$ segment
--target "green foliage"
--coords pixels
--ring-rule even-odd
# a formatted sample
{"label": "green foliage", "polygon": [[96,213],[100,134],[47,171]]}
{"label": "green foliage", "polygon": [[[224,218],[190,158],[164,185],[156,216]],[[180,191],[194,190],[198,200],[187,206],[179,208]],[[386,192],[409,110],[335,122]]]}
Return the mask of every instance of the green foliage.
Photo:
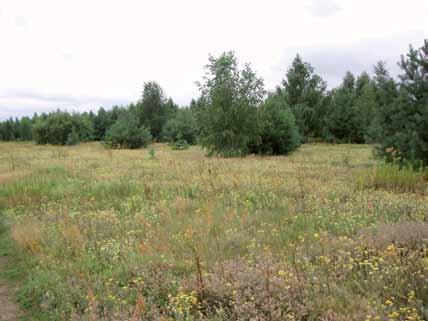
{"label": "green foliage", "polygon": [[173,149],[176,150],[185,150],[185,149],[189,148],[189,144],[186,139],[185,140],[181,133],[179,133],[176,138],[172,145]]}
{"label": "green foliage", "polygon": [[218,58],[210,56],[209,63],[206,67],[207,72],[200,87],[204,104],[199,113],[198,120],[201,126],[201,140],[202,146],[206,148],[211,155],[216,154],[227,157],[239,156],[243,156],[249,153],[249,143],[254,140],[257,135],[257,127],[256,122],[258,105],[260,104],[265,93],[262,79],[258,78],[247,63],[242,70],[239,70],[237,60],[233,52],[222,53]]}
{"label": "green foliage", "polygon": [[32,122],[30,118],[28,117],[24,117],[20,120],[19,129],[19,134],[20,140],[24,141],[28,141],[32,140]]}
{"label": "green foliage", "polygon": [[358,143],[373,142],[376,136],[377,127],[376,118],[378,107],[376,92],[376,88],[368,74],[364,72],[355,80],[355,76],[351,72],[347,72],[340,87],[333,90],[331,94],[331,100],[328,112],[325,117],[325,121],[324,136],[327,141],[343,143]]}
{"label": "green foliage", "polygon": [[378,106],[376,102],[376,92],[373,83],[369,82],[364,84],[360,92],[357,96],[354,108],[355,108],[354,120],[356,129],[355,142],[362,143],[372,143],[376,138],[376,114],[378,110]]}
{"label": "green foliage", "polygon": [[358,76],[355,85],[355,100],[353,106],[353,122],[354,134],[351,140],[353,142],[358,143],[373,142],[372,134],[373,120],[375,116],[377,109],[376,94],[374,85],[369,75],[365,72],[364,72]]}
{"label": "green foliage", "polygon": [[290,107],[294,114],[302,136],[307,140],[311,138],[321,137],[322,133],[323,124],[322,120],[326,111],[326,102],[325,98],[326,84],[324,80],[318,75],[314,73],[314,68],[308,63],[303,61],[298,54],[293,61],[292,65],[286,75],[286,79],[283,80],[282,87],[278,89],[284,96],[287,103]]}
{"label": "green foliage", "polygon": [[156,159],[155,150],[152,148],[150,148],[149,151],[149,159],[152,160]]}
{"label": "green foliage", "polygon": [[386,105],[380,110],[379,119],[381,130],[378,152],[390,161],[396,161],[402,164],[410,163],[415,167],[424,167],[428,165],[428,58],[428,40],[425,40],[424,46],[418,50],[411,47],[407,56],[402,56],[400,65],[404,73],[400,77],[398,97],[390,105]]}
{"label": "green foliage", "polygon": [[357,130],[356,128],[355,119],[356,118],[355,109],[353,108],[356,96],[355,93],[355,78],[353,74],[349,72],[347,72],[342,82],[341,86],[333,91],[330,109],[326,121],[326,130],[330,139],[334,142],[342,142],[347,143],[352,142]]}
{"label": "green foliage", "polygon": [[165,124],[162,129],[162,137],[164,141],[175,143],[180,140],[185,140],[189,144],[195,144],[197,137],[197,127],[195,118],[192,111],[188,108],[184,108],[177,110],[173,117],[168,120]]}
{"label": "green foliage", "polygon": [[300,144],[300,135],[296,124],[294,115],[281,96],[270,96],[259,110],[260,138],[259,143],[254,146],[253,151],[257,153],[272,155],[284,155],[296,149]]}
{"label": "green foliage", "polygon": [[366,132],[366,142],[373,143],[379,142],[382,138],[382,128],[387,116],[388,112],[393,104],[398,95],[397,84],[391,76],[386,68],[386,63],[380,60],[374,67],[374,75],[372,83],[374,88],[375,96],[375,110],[372,116],[372,120]]}
{"label": "green foliage", "polygon": [[32,120],[28,117],[24,117],[20,119],[14,118],[16,119],[11,118],[3,122],[0,122],[0,141],[27,141],[32,139]]}
{"label": "green foliage", "polygon": [[67,138],[66,145],[68,145],[69,146],[78,144],[80,141],[79,136],[75,127],[73,127],[71,132],[69,134]]}
{"label": "green foliage", "polygon": [[152,138],[150,132],[143,126],[139,127],[138,120],[129,113],[126,113],[121,116],[107,132],[105,142],[108,147],[118,149],[135,149],[145,147],[148,145]]}
{"label": "green foliage", "polygon": [[33,138],[37,144],[43,144],[64,145],[66,144],[70,134],[78,125],[77,119],[68,113],[59,111],[57,111],[50,114],[45,118],[38,119],[36,123],[33,127]]}
{"label": "green foliage", "polygon": [[141,101],[140,101],[135,105],[136,115],[139,120],[139,124],[149,128],[152,136],[156,140],[160,140],[162,129],[167,120],[175,113],[178,108],[171,99],[166,99],[165,95],[159,84],[153,81],[145,82]]}
{"label": "green foliage", "polygon": [[111,116],[105,109],[101,107],[98,111],[97,115],[95,116],[93,120],[94,132],[94,139],[97,140],[104,140],[106,132],[112,124]]}
{"label": "green foliage", "polygon": [[37,118],[33,127],[33,140],[38,144],[49,144],[58,145],[75,144],[81,141],[89,141],[93,139],[93,127],[88,113],[80,114],[70,114],[66,112],[57,111],[43,117]]}

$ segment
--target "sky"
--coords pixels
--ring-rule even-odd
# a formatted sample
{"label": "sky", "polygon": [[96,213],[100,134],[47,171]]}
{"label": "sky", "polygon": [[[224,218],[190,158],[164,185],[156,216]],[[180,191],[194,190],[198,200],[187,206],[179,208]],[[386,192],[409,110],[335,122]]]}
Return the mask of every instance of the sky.
{"label": "sky", "polygon": [[328,83],[330,88],[339,84],[347,69],[356,74],[366,71],[371,72],[375,63],[382,58],[394,75],[400,72],[397,63],[401,54],[407,53],[409,44],[419,47],[428,36],[428,0],[292,0],[158,0],[154,1],[136,0],[0,0],[0,119],[50,111],[58,108],[71,111],[95,110],[101,106],[108,108],[116,104],[127,104],[140,98],[144,82],[154,80],[160,83],[166,94],[180,105],[187,105],[192,97],[198,97],[197,81],[201,80],[209,55],[217,55],[225,51],[234,50],[240,63],[249,62],[257,73],[263,77],[267,89],[273,89],[280,83],[296,54],[300,53]]}

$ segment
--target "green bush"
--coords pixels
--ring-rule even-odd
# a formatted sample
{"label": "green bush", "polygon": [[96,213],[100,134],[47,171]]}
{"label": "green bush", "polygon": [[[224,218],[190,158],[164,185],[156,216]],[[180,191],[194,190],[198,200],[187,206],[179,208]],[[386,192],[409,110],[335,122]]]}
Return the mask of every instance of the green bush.
{"label": "green bush", "polygon": [[183,140],[188,144],[195,144],[196,140],[197,128],[196,121],[190,109],[179,109],[173,118],[169,119],[163,127],[162,132],[162,136],[163,140],[176,144],[178,141]]}
{"label": "green bush", "polygon": [[70,134],[74,128],[78,125],[75,118],[72,117],[69,113],[57,111],[48,115],[46,118],[42,118],[37,121],[33,128],[33,138],[37,144],[43,144],[64,145],[66,144]]}
{"label": "green bush", "polygon": [[92,124],[85,114],[71,114],[67,112],[56,111],[37,119],[33,127],[33,139],[38,144],[69,145],[74,145],[81,141],[88,141],[92,139],[93,129]]}
{"label": "green bush", "polygon": [[184,150],[189,148],[189,144],[188,144],[187,140],[185,140],[181,134],[182,133],[178,133],[176,140],[173,142],[172,147],[175,150]]}
{"label": "green bush", "polygon": [[149,130],[142,126],[140,128],[138,125],[138,120],[129,114],[125,114],[120,118],[116,121],[106,134],[105,142],[108,147],[118,149],[135,149],[145,147],[148,145],[152,138]]}
{"label": "green bush", "polygon": [[270,97],[263,106],[259,109],[260,137],[259,142],[252,147],[252,151],[256,153],[272,155],[284,155],[296,149],[300,144],[300,136],[293,112],[288,107],[279,97]]}

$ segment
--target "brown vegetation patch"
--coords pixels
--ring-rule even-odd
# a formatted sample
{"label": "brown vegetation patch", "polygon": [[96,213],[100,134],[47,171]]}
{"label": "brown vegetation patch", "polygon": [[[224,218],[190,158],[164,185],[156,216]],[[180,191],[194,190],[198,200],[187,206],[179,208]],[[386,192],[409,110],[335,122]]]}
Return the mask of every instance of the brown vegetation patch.
{"label": "brown vegetation patch", "polygon": [[2,185],[13,180],[21,178],[28,173],[24,171],[12,171],[14,172],[10,172],[0,173],[0,185]]}
{"label": "brown vegetation patch", "polygon": [[394,244],[398,246],[405,246],[410,248],[414,248],[428,243],[428,223],[423,222],[405,221],[386,224],[381,224],[376,228],[375,233],[372,233],[368,230],[363,230],[362,235],[367,237],[368,242],[373,246],[377,248],[383,248],[391,244]]}

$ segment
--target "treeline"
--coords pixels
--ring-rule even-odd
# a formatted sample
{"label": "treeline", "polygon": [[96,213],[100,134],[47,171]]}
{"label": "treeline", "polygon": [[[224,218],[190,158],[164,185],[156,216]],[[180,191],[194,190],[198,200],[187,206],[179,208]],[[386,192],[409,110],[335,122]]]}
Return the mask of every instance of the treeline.
{"label": "treeline", "polygon": [[189,144],[201,143],[210,153],[225,156],[241,156],[249,153],[270,154],[285,154],[297,148],[301,142],[320,141],[336,143],[375,143],[379,153],[392,160],[426,166],[428,159],[428,41],[424,40],[424,46],[418,49],[411,47],[408,53],[401,57],[400,65],[402,72],[397,80],[391,77],[384,62],[378,62],[374,67],[372,76],[365,72],[357,76],[347,71],[339,87],[327,91],[327,85],[310,64],[297,55],[280,85],[272,92],[266,92],[262,79],[256,75],[247,63],[241,70],[232,51],[216,57],[210,57],[205,75],[199,85],[201,95],[187,107],[179,108],[171,99],[167,99],[159,84],[152,82],[145,83],[142,97],[137,103],[108,110],[101,108],[96,112],[74,114],[58,111],[48,114],[36,115],[32,118],[10,119],[0,124],[0,140],[32,140],[42,144],[75,144],[80,141],[99,140],[114,148],[136,148],[144,146],[153,141],[171,142],[176,148],[184,148]]}
{"label": "treeline", "polygon": [[18,119],[10,119],[0,123],[0,140],[7,141],[20,141],[33,140],[38,144],[73,145],[80,142],[95,141],[105,141],[108,145],[118,148],[140,148],[152,141],[173,141],[179,136],[177,131],[183,134],[189,143],[195,143],[195,134],[182,126],[190,123],[191,128],[195,127],[194,123],[187,108],[178,108],[171,98],[166,98],[161,87],[155,82],[149,82],[144,85],[142,100],[127,106],[115,106],[109,111],[101,107],[97,112],[71,113],[59,110],[50,113],[36,114],[31,118],[25,117]]}

